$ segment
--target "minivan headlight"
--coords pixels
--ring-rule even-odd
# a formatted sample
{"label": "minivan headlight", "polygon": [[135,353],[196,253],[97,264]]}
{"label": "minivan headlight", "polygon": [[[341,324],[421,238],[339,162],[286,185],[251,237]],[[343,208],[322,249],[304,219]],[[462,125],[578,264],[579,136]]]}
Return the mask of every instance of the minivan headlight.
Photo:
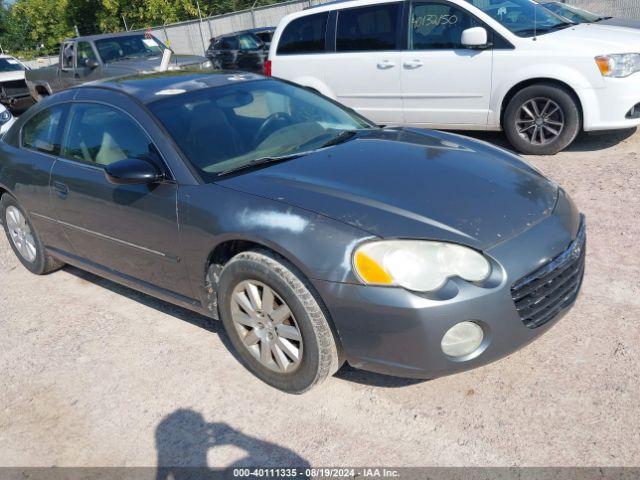
{"label": "minivan headlight", "polygon": [[635,73],[640,72],[640,53],[630,53],[628,54],[615,54],[603,56],[599,56],[595,58],[596,63],[602,75],[607,77],[622,78],[627,77]]}
{"label": "minivan headlight", "polygon": [[365,243],[355,250],[353,260],[355,271],[363,283],[370,285],[400,286],[409,290],[423,292],[435,291],[443,286],[449,277],[458,276],[470,282],[478,282],[487,279],[492,270],[489,261],[480,253],[470,248],[455,244],[431,241],[407,240],[388,240]]}

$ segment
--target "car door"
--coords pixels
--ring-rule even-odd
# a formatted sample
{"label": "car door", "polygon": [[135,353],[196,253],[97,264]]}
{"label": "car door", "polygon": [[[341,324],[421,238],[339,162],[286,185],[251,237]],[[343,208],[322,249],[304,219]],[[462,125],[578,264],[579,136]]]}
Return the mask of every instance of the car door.
{"label": "car door", "polygon": [[410,3],[407,50],[402,53],[402,83],[404,118],[406,124],[422,126],[448,128],[486,128],[490,104],[493,61],[493,52],[492,48],[478,49],[467,49],[461,43],[462,32],[466,29],[478,26],[486,27],[469,12],[447,1],[425,1],[415,0]]}
{"label": "car door", "polygon": [[402,26],[402,2],[393,2],[338,10],[335,31],[335,52],[323,56],[325,81],[333,91],[338,101],[354,109],[366,117],[379,124],[395,124],[402,123],[401,54],[400,47]]}
{"label": "car door", "polygon": [[52,200],[57,220],[62,226],[77,256],[129,278],[146,283],[177,294],[193,298],[180,257],[178,226],[176,208],[177,184],[172,181],[151,184],[115,185],[106,180],[104,169],[106,165],[128,158],[143,158],[154,162],[161,169],[168,171],[154,144],[136,120],[123,110],[100,103],[80,102],[71,106],[63,139],[60,159],[53,167],[51,178]]}

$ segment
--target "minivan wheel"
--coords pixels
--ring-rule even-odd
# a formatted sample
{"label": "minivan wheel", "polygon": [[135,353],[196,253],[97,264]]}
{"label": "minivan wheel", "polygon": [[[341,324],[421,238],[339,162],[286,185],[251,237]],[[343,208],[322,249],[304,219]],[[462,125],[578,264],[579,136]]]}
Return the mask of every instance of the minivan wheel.
{"label": "minivan wheel", "polygon": [[220,276],[218,287],[218,305],[220,317],[233,346],[245,366],[260,379],[278,389],[291,393],[303,393],[335,373],[339,367],[339,357],[336,339],[324,311],[307,282],[287,261],[268,251],[259,250],[243,252],[237,255],[226,264]]}
{"label": "minivan wheel", "polygon": [[567,91],[557,86],[545,84],[539,84],[524,88],[510,100],[505,111],[503,121],[503,128],[511,144],[522,153],[534,155],[553,155],[570,145],[575,139],[581,129],[581,117],[577,100]]}
{"label": "minivan wheel", "polygon": [[8,194],[4,194],[0,201],[0,211],[2,215],[2,220],[5,232],[11,247],[22,264],[32,273],[40,275],[50,273],[63,267],[64,263],[54,258],[47,253],[34,227],[27,215],[14,198]]}

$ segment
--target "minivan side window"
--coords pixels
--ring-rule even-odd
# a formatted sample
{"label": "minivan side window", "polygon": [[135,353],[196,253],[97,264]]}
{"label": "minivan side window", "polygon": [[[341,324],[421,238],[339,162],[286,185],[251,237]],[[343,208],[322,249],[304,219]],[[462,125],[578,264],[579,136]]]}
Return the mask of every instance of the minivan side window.
{"label": "minivan side window", "polygon": [[401,3],[393,3],[348,9],[338,10],[336,48],[336,52],[394,50],[398,48],[398,20],[400,13]]}
{"label": "minivan side window", "polygon": [[22,129],[22,147],[53,155],[59,155],[60,149],[60,132],[61,122],[65,108],[63,105],[57,105],[39,112],[27,121]]}
{"label": "minivan side window", "polygon": [[461,42],[462,32],[469,28],[482,26],[478,20],[467,12],[452,5],[435,2],[412,2],[411,11],[409,22],[409,50],[430,50],[459,49],[464,48]]}
{"label": "minivan side window", "polygon": [[325,36],[329,12],[325,12],[317,14],[311,15],[298,18],[289,23],[285,28],[280,38],[277,51],[277,55],[288,54],[294,54],[317,53],[325,51]]}
{"label": "minivan side window", "polygon": [[73,104],[70,113],[70,119],[62,152],[63,157],[73,160],[101,165],[108,165],[117,161],[136,158],[141,159],[149,158],[150,142],[147,136],[135,122],[125,113],[107,106],[94,104]]}

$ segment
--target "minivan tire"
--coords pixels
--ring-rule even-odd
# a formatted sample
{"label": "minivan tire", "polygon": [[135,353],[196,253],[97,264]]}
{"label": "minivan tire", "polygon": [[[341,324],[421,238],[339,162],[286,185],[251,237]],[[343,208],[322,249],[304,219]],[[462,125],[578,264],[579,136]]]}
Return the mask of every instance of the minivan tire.
{"label": "minivan tire", "polygon": [[[577,98],[570,91],[555,85],[541,83],[524,88],[513,96],[506,107],[503,118],[503,129],[510,143],[521,153],[533,155],[554,155],[569,146],[575,139],[581,130],[582,124],[581,114]],[[543,135],[546,131],[546,143],[541,141],[539,132],[533,142],[528,138],[535,129],[540,127],[536,124],[536,120],[544,122],[555,122],[544,127]],[[543,105],[552,105],[548,110],[558,107],[554,114],[548,118],[543,115]],[[531,118],[531,125],[527,131],[521,133],[520,129],[529,126],[529,114],[523,112],[531,112],[535,118]],[[552,129],[557,131],[560,121],[563,125],[553,140],[547,137],[554,136]],[[534,112],[531,106],[539,105],[538,111]]]}
{"label": "minivan tire", "polygon": [[[0,198],[0,212],[2,222],[7,239],[18,260],[31,272],[38,275],[42,275],[50,273],[64,267],[65,263],[57,259],[49,254],[43,245],[38,234],[33,225],[29,217],[14,197],[6,193]],[[7,210],[11,208],[15,209],[22,215],[33,239],[33,243],[35,247],[35,259],[29,262],[17,248],[10,232],[7,217]]]}
{"label": "minivan tire", "polygon": [[[301,394],[323,381],[338,370],[340,363],[337,339],[329,323],[328,314],[318,298],[312,293],[313,289],[308,282],[296,268],[283,258],[267,250],[255,250],[240,253],[231,259],[224,267],[220,275],[218,286],[218,305],[219,315],[229,338],[238,356],[247,369],[266,383],[280,390],[290,393]],[[262,341],[250,348],[255,348],[252,353],[243,341],[232,312],[232,295],[248,281],[262,286],[261,296],[265,287],[271,288],[277,299],[276,303],[281,301],[289,307],[292,316],[286,321],[296,326],[302,338],[299,344],[300,362],[292,372],[278,371],[266,366],[255,355],[260,355],[264,346]],[[239,328],[246,337],[257,328],[262,329],[267,328],[260,323],[258,327]],[[266,313],[259,311],[260,318],[264,318]],[[275,363],[276,358],[274,353],[270,360]]]}

